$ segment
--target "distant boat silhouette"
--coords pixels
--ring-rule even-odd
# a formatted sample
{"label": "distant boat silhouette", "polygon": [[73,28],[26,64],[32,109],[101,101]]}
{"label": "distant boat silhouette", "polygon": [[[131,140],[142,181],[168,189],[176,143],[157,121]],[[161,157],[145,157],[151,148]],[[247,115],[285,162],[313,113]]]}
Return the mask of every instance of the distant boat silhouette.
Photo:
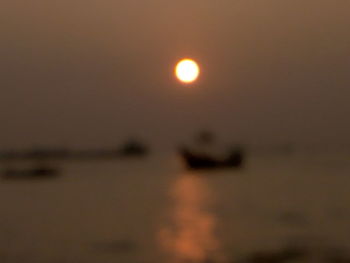
{"label": "distant boat silhouette", "polygon": [[180,154],[186,165],[187,169],[204,169],[227,168],[241,168],[243,164],[244,155],[242,150],[238,148],[234,150],[225,158],[216,158],[205,153],[200,153],[192,151],[186,148],[182,148],[180,151]]}
{"label": "distant boat silhouette", "polygon": [[54,167],[44,166],[37,166],[37,167],[22,169],[9,168],[5,169],[5,170],[3,174],[3,178],[8,179],[32,178],[43,178],[57,176],[59,173],[58,169],[52,168]]}
{"label": "distant boat silhouette", "polygon": [[149,151],[148,147],[144,144],[136,140],[130,140],[120,147],[119,151],[118,151],[121,157],[141,157],[146,155],[150,152]]}

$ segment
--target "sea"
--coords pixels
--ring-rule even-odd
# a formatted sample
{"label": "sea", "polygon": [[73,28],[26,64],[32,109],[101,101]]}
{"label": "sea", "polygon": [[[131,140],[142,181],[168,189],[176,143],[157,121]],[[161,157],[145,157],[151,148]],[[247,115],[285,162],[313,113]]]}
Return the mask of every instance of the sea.
{"label": "sea", "polygon": [[55,178],[0,180],[0,263],[178,263],[323,262],[350,262],[350,153],[316,152],[310,153],[292,153],[286,154],[262,153],[248,154],[243,169],[227,169],[208,171],[187,171],[178,157],[172,153],[150,155],[144,158],[54,161],[61,174]]}

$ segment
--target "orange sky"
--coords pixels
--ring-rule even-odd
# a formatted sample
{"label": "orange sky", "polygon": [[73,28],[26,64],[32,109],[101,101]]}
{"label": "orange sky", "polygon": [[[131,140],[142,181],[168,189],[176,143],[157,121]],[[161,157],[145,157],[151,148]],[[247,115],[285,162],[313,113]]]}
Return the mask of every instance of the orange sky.
{"label": "orange sky", "polygon": [[[255,142],[292,141],[340,142],[349,141],[350,125],[346,119],[349,114],[350,54],[349,16],[350,2],[346,0],[295,0],[291,1],[271,0],[236,0],[214,1],[210,0],[176,1],[153,0],[133,1],[31,0],[4,0],[1,7],[0,78],[1,91],[0,102],[0,119],[3,128],[0,146],[47,144],[106,145],[117,142],[130,135],[139,135],[148,139],[166,143],[183,139],[202,127],[212,128],[228,140]],[[173,77],[173,67],[177,60],[183,57],[193,57],[202,64],[202,73],[195,89],[183,89]]]}

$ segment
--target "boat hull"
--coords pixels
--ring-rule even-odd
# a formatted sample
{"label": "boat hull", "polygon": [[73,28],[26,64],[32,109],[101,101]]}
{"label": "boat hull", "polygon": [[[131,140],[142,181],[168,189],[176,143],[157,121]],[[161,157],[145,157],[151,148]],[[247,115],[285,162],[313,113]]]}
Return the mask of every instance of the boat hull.
{"label": "boat hull", "polygon": [[187,169],[208,169],[231,168],[241,168],[243,165],[243,155],[241,151],[235,151],[226,158],[221,158],[223,159],[213,157],[206,154],[196,153],[185,148],[180,150],[180,154],[185,164]]}

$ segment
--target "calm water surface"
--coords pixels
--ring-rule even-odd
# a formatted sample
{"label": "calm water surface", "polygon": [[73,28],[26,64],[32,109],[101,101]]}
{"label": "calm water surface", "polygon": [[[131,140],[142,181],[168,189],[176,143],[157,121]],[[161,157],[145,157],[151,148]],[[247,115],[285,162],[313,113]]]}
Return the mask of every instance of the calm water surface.
{"label": "calm water surface", "polygon": [[0,181],[0,263],[27,262],[63,263],[80,262],[88,263],[103,262],[162,262],[166,263],[189,262],[287,262],[283,251],[295,251],[289,262],[334,262],[347,259],[350,246],[350,155],[320,155],[268,156],[252,156],[243,170],[227,170],[211,172],[187,172],[173,155],[153,156],[143,160],[69,161],[57,163],[63,172],[59,178],[42,180]]}

